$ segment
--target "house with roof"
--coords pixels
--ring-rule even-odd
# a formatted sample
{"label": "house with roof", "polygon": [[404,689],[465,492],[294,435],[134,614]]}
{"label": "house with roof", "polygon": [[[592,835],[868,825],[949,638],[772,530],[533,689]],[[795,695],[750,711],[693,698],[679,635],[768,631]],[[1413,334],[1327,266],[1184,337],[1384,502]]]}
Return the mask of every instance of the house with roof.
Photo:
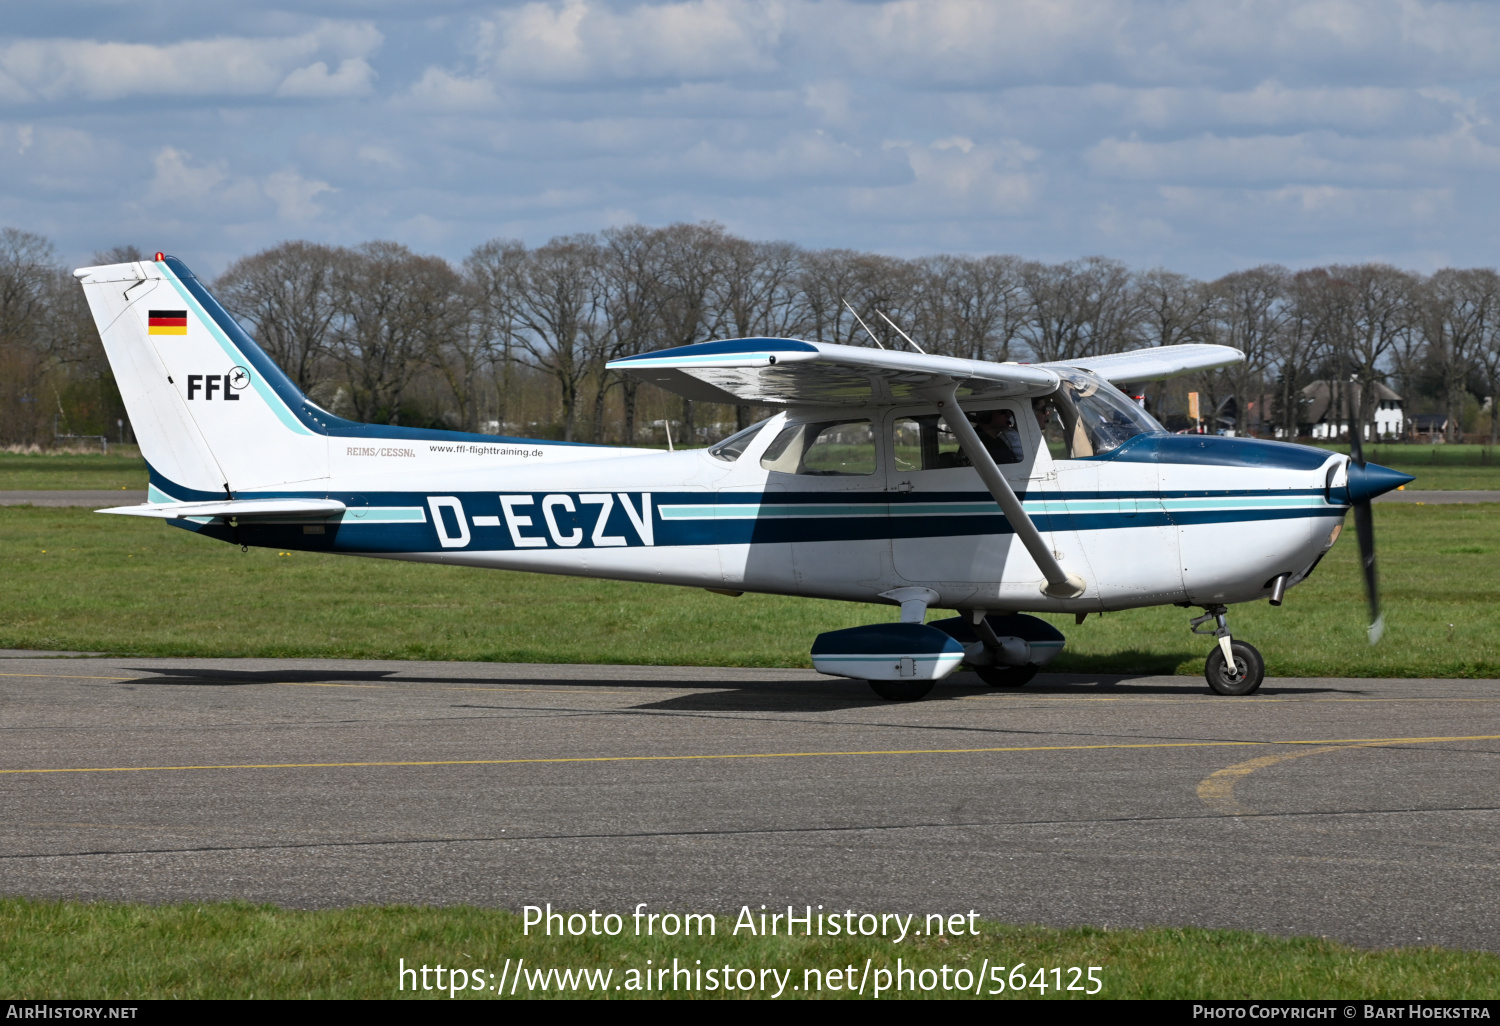
{"label": "house with roof", "polygon": [[[1335,382],[1320,379],[1308,385],[1298,392],[1297,436],[1318,439],[1335,439],[1347,435],[1350,420],[1349,409],[1359,410],[1361,386],[1358,382]],[[1402,397],[1378,381],[1374,386],[1376,403],[1373,415],[1375,431],[1372,439],[1370,424],[1365,426],[1363,438],[1367,441],[1402,438],[1408,426]],[[1283,438],[1286,434],[1279,409],[1280,397],[1272,392],[1254,397],[1246,406],[1249,430],[1257,436]]]}
{"label": "house with roof", "polygon": [[[1337,381],[1319,380],[1308,385],[1300,391],[1299,433],[1306,433],[1315,439],[1337,438],[1348,434],[1350,428],[1351,410],[1357,413],[1361,407],[1362,385],[1356,381]],[[1406,428],[1406,417],[1402,397],[1382,383],[1376,381],[1373,385],[1375,404],[1372,412],[1374,438],[1369,423],[1364,425],[1362,437],[1365,441],[1402,438]]]}

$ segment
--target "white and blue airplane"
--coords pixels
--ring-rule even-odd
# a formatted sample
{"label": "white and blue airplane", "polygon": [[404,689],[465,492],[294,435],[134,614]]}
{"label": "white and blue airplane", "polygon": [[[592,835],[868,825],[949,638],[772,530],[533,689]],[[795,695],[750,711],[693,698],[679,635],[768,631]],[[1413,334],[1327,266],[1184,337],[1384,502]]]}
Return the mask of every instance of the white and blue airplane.
{"label": "white and blue airplane", "polygon": [[[1336,540],[1351,507],[1356,511],[1375,639],[1380,633],[1369,500],[1412,478],[1354,457],[1273,441],[1169,433],[1115,386],[1238,364],[1241,352],[1215,345],[1179,345],[1049,364],[997,363],[781,338],[733,338],[628,357],[609,366],[694,400],[767,405],[781,412],[707,449],[665,452],[351,422],[318,407],[278,368],[180,260],[158,253],[154,259],[77,270],[151,476],[147,504],[99,511],[160,518],[209,538],[233,544],[691,586],[734,596],[749,591],[898,606],[886,622],[820,634],[811,649],[821,672],[867,680],[882,698],[912,701],[962,664],[993,686],[1021,686],[1060,652],[1064,635],[1034,612],[1075,615],[1167,604],[1204,609],[1189,626],[1216,639],[1206,663],[1207,682],[1218,694],[1251,694],[1265,676],[1262,656],[1227,630],[1227,606],[1264,598],[1279,606],[1286,589],[1306,579]],[[953,610],[955,617],[927,622],[929,609]]]}

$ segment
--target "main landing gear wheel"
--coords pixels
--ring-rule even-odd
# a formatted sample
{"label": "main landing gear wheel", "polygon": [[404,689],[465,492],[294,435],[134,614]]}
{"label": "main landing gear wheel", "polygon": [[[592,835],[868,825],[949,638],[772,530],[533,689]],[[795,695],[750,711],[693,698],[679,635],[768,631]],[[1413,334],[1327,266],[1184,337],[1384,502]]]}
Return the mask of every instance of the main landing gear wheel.
{"label": "main landing gear wheel", "polygon": [[920,700],[933,690],[936,681],[928,679],[914,679],[910,680],[872,680],[868,682],[877,695],[890,701],[913,701]]}
{"label": "main landing gear wheel", "polygon": [[996,666],[975,668],[975,672],[984,683],[992,687],[1003,688],[1016,688],[1024,686],[1039,672],[1039,667],[1032,663],[1019,666]]}
{"label": "main landing gear wheel", "polygon": [[1265,671],[1263,658],[1257,649],[1245,642],[1236,640],[1231,642],[1234,663],[1233,670],[1228,666],[1220,647],[1216,645],[1208,657],[1206,664],[1205,676],[1211,689],[1220,695],[1239,696],[1252,694],[1262,685]]}

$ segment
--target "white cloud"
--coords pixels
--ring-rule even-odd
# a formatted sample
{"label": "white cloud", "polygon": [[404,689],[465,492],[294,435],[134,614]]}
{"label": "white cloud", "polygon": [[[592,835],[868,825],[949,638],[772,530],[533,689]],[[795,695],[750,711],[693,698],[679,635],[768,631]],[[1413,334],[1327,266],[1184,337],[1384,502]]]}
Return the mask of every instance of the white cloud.
{"label": "white cloud", "polygon": [[460,75],[441,68],[427,68],[408,92],[406,98],[419,108],[453,111],[480,111],[494,108],[500,100],[494,84],[486,78]]}
{"label": "white cloud", "polygon": [[284,221],[301,223],[315,219],[324,212],[314,201],[319,194],[336,191],[328,182],[306,179],[294,171],[287,170],[273,173],[267,177],[263,186],[265,194],[276,204],[278,217]]}
{"label": "white cloud", "polygon": [[1444,80],[1493,73],[1495,55],[1500,46],[1500,6],[1425,2],[1418,0],[1248,0],[1238,3],[1204,3],[1193,0],[897,0],[870,8],[845,0],[800,6],[809,21],[822,23],[827,38],[842,40],[851,59],[862,58],[896,80],[941,83],[1019,82],[1046,83],[1118,82],[1222,85],[1276,78],[1306,82],[1335,82],[1356,75],[1373,82]]}
{"label": "white cloud", "polygon": [[362,58],[350,58],[342,61],[335,72],[330,73],[326,62],[318,61],[306,67],[297,69],[287,76],[276,90],[275,95],[282,97],[335,98],[366,96],[373,92],[374,69]]}
{"label": "white cloud", "polygon": [[[82,253],[120,240],[91,237],[132,203],[151,233],[172,222],[179,250],[232,254],[298,233],[345,243],[405,232],[454,256],[494,233],[536,240],[628,220],[718,219],[749,235],[904,252],[1012,250],[1053,260],[1097,251],[1200,273],[1236,264],[1314,259],[1329,242],[1397,259],[1407,251],[1489,262],[1500,204],[1491,187],[1500,160],[1500,4],[1442,0],[668,0],[463,0],[434,17],[403,4],[363,5],[360,19],[317,21],[295,11],[254,15],[254,38],[206,5],[175,42],[113,4],[88,23],[95,40],[63,38],[77,30],[62,6],[36,38],[0,37],[0,108],[36,126],[25,153],[18,121],[0,121],[0,223],[72,224]],[[171,111],[152,100],[116,103],[102,119],[86,103],[170,95]],[[229,103],[227,97],[303,99],[304,103]]]}
{"label": "white cloud", "polygon": [[258,38],[225,36],[160,45],[53,38],[15,41],[0,47],[0,99],[44,101],[71,99],[110,100],[139,95],[173,95],[194,96],[270,94],[302,68],[301,82],[311,84],[318,76],[305,63],[323,54],[345,60],[333,77],[327,75],[327,64],[320,61],[323,77],[345,84],[371,71],[363,59],[376,51],[384,38],[371,24],[327,21],[300,35]]}
{"label": "white cloud", "polygon": [[193,167],[188,163],[190,156],[172,147],[165,147],[157,153],[153,161],[155,172],[147,196],[148,200],[163,203],[179,203],[196,204],[211,198],[229,178],[224,161],[217,161]]}
{"label": "white cloud", "polygon": [[374,144],[363,144],[358,147],[357,156],[361,159],[376,165],[392,168],[399,168],[404,163],[394,151],[388,148]]}
{"label": "white cloud", "polygon": [[262,177],[232,174],[223,159],[195,164],[191,154],[165,146],[153,158],[155,173],[143,197],[145,206],[168,212],[180,219],[192,215],[207,215],[230,221],[266,214],[274,207],[275,217],[282,221],[302,224],[315,219],[324,212],[314,201],[319,194],[336,191],[328,182],[304,177],[295,170],[281,170]]}
{"label": "white cloud", "polygon": [[1168,141],[1146,141],[1137,137],[1104,139],[1085,154],[1090,169],[1104,177],[1166,182],[1254,183],[1259,185],[1340,183],[1359,186],[1404,184],[1426,186],[1436,177],[1455,172],[1500,172],[1500,149],[1481,142],[1464,130],[1442,135],[1399,139],[1349,137],[1327,132],[1231,137],[1209,134]]}
{"label": "white cloud", "polygon": [[776,65],[774,52],[786,23],[783,5],[771,0],[693,0],[670,3],[642,3],[620,11],[596,0],[563,0],[559,3],[532,2],[513,10],[503,10],[481,22],[477,50],[487,71],[505,80],[559,83],[604,79],[689,80],[772,70]]}

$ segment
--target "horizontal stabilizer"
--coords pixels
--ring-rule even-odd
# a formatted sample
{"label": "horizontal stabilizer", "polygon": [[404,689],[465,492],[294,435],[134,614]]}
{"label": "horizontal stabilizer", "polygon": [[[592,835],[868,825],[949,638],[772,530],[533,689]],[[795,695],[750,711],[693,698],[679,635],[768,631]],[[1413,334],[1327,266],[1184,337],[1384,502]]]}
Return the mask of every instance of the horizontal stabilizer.
{"label": "horizontal stabilizer", "polygon": [[326,499],[248,499],[174,503],[156,503],[100,509],[95,512],[167,519],[200,518],[231,518],[251,520],[256,519],[292,517],[314,519],[335,517],[344,512],[347,507],[342,502]]}
{"label": "horizontal stabilizer", "polygon": [[1038,366],[1070,366],[1092,371],[1113,384],[1159,380],[1187,373],[1217,369],[1239,365],[1245,361],[1244,353],[1232,347],[1208,344],[1184,344],[1147,348],[1128,352],[1081,358],[1070,361],[1058,361]]}
{"label": "horizontal stabilizer", "polygon": [[703,343],[632,356],[611,362],[608,367],[695,400],[787,406],[882,406],[924,401],[932,389],[958,383],[959,399],[992,399],[1042,395],[1058,387],[1056,372],[1038,366],[996,363],[782,338],[752,338]]}

